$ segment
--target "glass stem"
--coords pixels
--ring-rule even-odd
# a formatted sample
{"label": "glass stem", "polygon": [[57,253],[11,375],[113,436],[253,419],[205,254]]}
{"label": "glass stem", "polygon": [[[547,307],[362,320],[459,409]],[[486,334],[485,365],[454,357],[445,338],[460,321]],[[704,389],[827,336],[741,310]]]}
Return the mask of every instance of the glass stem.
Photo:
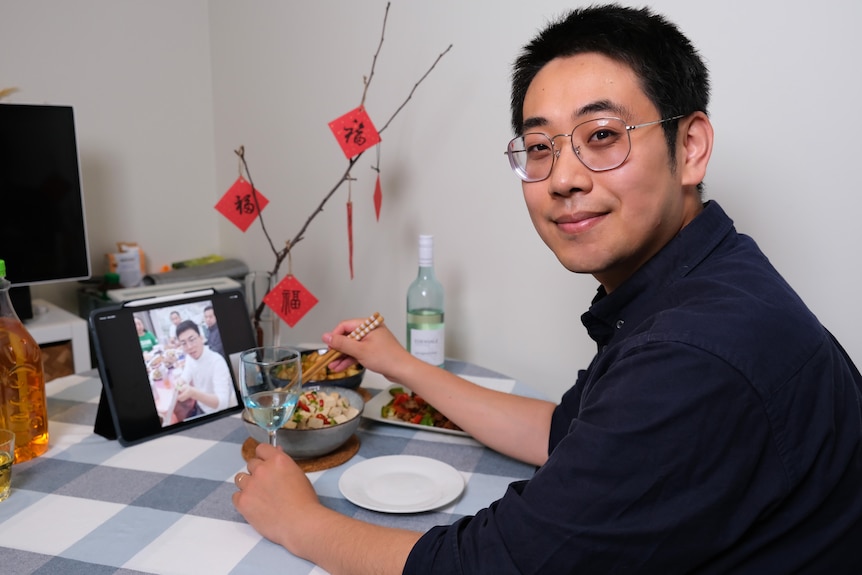
{"label": "glass stem", "polygon": [[276,430],[272,430],[268,432],[269,434],[269,442],[271,446],[277,447],[277,432]]}

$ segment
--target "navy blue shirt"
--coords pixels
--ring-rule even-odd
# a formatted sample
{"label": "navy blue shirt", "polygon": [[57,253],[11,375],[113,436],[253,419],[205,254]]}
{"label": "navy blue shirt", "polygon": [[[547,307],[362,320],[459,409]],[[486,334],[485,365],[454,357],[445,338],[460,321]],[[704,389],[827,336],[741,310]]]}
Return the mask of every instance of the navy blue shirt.
{"label": "navy blue shirt", "polygon": [[552,416],[548,460],[529,481],[513,483],[501,499],[475,515],[429,531],[414,545],[404,572],[411,574],[607,573],[708,574],[862,573],[862,378],[842,348],[790,288],[750,238],[736,232],[731,221],[715,202],[711,203],[660,252],[610,295],[601,290],[582,320],[599,349],[587,370],[581,371]]}

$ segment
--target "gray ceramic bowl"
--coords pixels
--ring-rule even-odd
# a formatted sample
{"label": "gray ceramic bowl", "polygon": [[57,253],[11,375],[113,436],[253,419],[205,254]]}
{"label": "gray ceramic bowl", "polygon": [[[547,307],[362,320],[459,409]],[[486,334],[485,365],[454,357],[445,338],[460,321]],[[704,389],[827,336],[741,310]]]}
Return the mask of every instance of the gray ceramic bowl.
{"label": "gray ceramic bowl", "polygon": [[[287,454],[296,459],[306,459],[320,456],[331,452],[342,446],[354,433],[359,426],[362,413],[364,409],[364,402],[361,395],[353,390],[341,387],[331,386],[306,386],[304,390],[317,390],[329,393],[336,392],[347,399],[350,405],[358,409],[359,413],[351,419],[343,423],[316,429],[286,429],[282,428],[277,431],[277,440],[279,445]],[[243,420],[248,431],[252,438],[259,442],[268,442],[268,435],[266,431],[251,421],[247,414],[243,410]]]}

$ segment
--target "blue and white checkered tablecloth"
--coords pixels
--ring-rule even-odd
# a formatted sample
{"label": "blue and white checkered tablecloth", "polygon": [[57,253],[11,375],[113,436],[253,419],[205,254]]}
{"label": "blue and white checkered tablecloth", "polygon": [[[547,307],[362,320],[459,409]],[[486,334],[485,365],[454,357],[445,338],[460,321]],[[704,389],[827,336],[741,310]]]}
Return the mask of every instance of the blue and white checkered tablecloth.
{"label": "blue and white checkered tablecloth", "polygon": [[[240,448],[248,435],[239,416],[226,417],[182,432],[125,448],[92,432],[102,383],[95,371],[54,380],[48,384],[50,450],[41,457],[13,466],[13,486],[10,498],[0,504],[0,573],[88,574],[174,573],[183,574],[259,574],[264,573],[319,574],[325,572],[261,537],[233,508],[234,475],[245,468]],[[337,468],[308,474],[320,498],[329,508],[372,523],[422,531],[477,511],[503,495],[509,482],[530,477],[534,468],[491,451],[469,438],[404,428],[364,419],[358,433],[362,447],[352,459]],[[369,458],[397,454],[419,455],[445,461],[462,473],[467,485],[462,495],[452,504],[432,512],[398,515],[369,511],[353,505],[341,495],[337,483],[345,468]],[[521,395],[536,396],[528,387],[471,364],[449,361],[446,369],[469,377],[496,379],[499,385]],[[387,386],[384,378],[369,372],[362,386],[372,392]]]}

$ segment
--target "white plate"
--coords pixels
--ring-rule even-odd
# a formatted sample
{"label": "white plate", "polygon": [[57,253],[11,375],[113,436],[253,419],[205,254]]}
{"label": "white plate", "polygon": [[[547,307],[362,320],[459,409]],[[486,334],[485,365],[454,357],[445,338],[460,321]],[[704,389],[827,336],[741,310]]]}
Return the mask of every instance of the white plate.
{"label": "white plate", "polygon": [[358,506],[375,511],[391,513],[415,513],[436,509],[454,501],[464,490],[464,479],[456,469],[445,463],[425,457],[402,455],[375,457],[358,463],[347,469],[339,478],[339,489],[345,498]]}
{"label": "white plate", "polygon": [[[365,404],[362,417],[375,421],[418,430],[435,432],[466,437],[471,437],[466,432],[412,423],[395,418],[384,418],[381,414],[381,409],[393,399],[389,392],[391,388],[404,387],[400,385],[392,385],[377,394]],[[515,383],[513,379],[501,379],[473,376],[462,376],[466,379],[483,387],[507,393],[511,393]]]}

